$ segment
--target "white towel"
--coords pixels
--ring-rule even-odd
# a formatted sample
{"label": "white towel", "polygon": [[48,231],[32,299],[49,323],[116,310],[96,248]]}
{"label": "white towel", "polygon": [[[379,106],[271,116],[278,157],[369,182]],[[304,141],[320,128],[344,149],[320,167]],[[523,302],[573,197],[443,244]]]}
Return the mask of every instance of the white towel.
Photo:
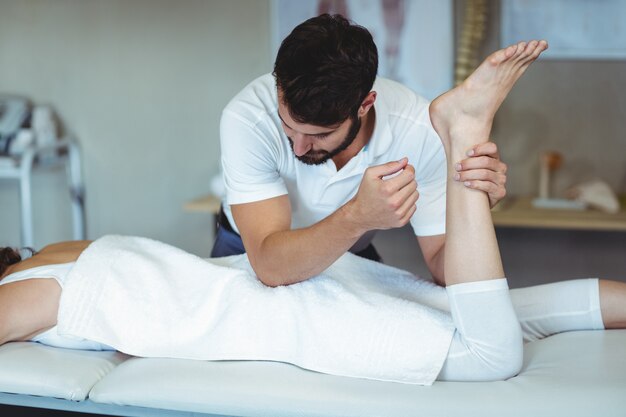
{"label": "white towel", "polygon": [[292,363],[303,368],[330,374],[418,384],[431,384],[436,378],[446,357],[454,327],[446,306],[445,290],[403,271],[348,254],[342,257],[321,275],[301,283],[275,288],[266,287],[254,275],[245,255],[226,258],[231,267],[219,266],[166,244],[140,237],[106,236],[91,244],[81,255],[67,278],[61,297],[58,321],[59,334],[84,338],[111,346],[125,353],[137,356],[183,358],[203,360],[268,360]]}

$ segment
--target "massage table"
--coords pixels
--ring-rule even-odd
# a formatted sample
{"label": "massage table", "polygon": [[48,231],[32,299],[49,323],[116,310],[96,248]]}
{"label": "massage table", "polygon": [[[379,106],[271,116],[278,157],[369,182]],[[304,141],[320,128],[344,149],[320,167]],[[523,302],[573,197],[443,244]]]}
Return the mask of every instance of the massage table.
{"label": "massage table", "polygon": [[54,348],[31,342],[8,343],[0,347],[0,404],[124,416],[253,416],[257,417],[306,416],[398,417],[403,416],[569,416],[626,416],[626,330],[564,332],[526,345],[523,369],[519,375],[506,381],[465,383],[457,382],[435,382],[431,387],[334,376],[305,370],[286,363],[253,361],[201,361],[132,357],[116,352],[82,351]]}

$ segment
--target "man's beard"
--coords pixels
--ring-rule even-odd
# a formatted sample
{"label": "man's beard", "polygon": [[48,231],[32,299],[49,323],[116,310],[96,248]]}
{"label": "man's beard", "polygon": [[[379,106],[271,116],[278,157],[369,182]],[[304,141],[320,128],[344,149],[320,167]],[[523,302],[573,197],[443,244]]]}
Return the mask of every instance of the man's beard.
{"label": "man's beard", "polygon": [[[308,165],[320,165],[342,152],[353,143],[361,127],[361,119],[357,116],[351,118],[352,122],[348,133],[339,146],[331,151],[319,150],[314,151],[312,150],[301,156],[296,156],[297,159]],[[293,152],[293,141],[289,138],[288,139]]]}

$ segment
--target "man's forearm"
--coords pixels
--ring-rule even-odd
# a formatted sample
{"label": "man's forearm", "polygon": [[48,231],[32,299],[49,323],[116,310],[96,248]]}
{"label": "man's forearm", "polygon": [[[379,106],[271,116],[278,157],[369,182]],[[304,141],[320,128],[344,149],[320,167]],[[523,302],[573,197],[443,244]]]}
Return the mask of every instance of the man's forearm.
{"label": "man's forearm", "polygon": [[251,263],[259,279],[265,284],[271,286],[287,285],[303,281],[321,273],[343,254],[366,232],[356,219],[352,212],[351,203],[347,203],[335,212],[319,222],[307,228],[277,232],[271,234],[264,239],[253,255],[249,253]]}

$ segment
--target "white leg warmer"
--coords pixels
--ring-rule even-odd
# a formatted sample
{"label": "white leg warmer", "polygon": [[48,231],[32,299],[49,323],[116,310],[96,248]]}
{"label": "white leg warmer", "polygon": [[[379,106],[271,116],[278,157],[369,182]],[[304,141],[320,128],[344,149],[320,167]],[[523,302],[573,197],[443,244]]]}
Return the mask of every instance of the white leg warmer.
{"label": "white leg warmer", "polygon": [[506,379],[517,374],[521,368],[523,357],[523,346],[521,329],[512,304],[506,279],[499,279],[450,285],[446,289],[450,304],[451,314],[457,329],[452,341],[448,355],[438,379],[449,381],[489,381]]}
{"label": "white leg warmer", "polygon": [[577,279],[511,290],[510,295],[524,335],[524,342],[535,341],[560,332],[579,330],[597,330],[604,329],[600,306],[599,289],[599,279]]}
{"label": "white leg warmer", "polygon": [[[528,342],[538,340],[560,332],[580,330],[604,330],[600,304],[598,279],[578,279],[510,290],[510,299],[522,331],[524,341]],[[470,330],[468,334],[468,321],[478,325],[479,338],[481,329],[486,332],[497,331],[490,320],[501,317],[501,324],[510,319],[508,308],[501,309],[504,304],[502,300],[494,303],[496,291],[490,297],[486,291],[483,295],[475,295],[473,300],[478,305],[463,309],[467,302],[467,295],[459,296],[460,291],[451,286],[447,290],[451,311],[458,330],[453,339],[446,362],[438,378],[440,380],[471,381],[501,379],[490,373],[489,359],[498,354],[497,350],[486,356],[484,350],[491,346],[483,341],[476,344],[474,339],[467,338],[474,331],[473,326],[469,326]],[[511,365],[517,360],[521,360],[521,354],[514,346],[510,354]],[[476,290],[475,294],[481,294],[478,283],[461,284]],[[507,360],[505,352],[501,352],[500,360]],[[481,297],[487,298],[481,301]]]}

